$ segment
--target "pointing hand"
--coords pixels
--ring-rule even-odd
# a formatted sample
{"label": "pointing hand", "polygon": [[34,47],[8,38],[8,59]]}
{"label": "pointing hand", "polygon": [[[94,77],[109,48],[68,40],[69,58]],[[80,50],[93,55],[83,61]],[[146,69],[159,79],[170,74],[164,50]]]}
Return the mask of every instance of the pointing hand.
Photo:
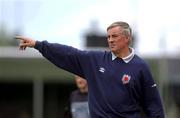
{"label": "pointing hand", "polygon": [[22,36],[15,36],[16,39],[20,40],[19,50],[20,49],[21,50],[25,50],[27,46],[28,47],[34,47],[36,42],[34,39]]}

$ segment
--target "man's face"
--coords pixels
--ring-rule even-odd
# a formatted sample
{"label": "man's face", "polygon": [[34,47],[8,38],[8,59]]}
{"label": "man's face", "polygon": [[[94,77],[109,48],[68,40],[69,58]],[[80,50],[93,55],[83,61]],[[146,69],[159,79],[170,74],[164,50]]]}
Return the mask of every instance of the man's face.
{"label": "man's face", "polygon": [[122,31],[121,27],[117,27],[119,26],[115,27],[114,27],[108,30],[107,33],[108,42],[110,50],[115,54],[117,54],[121,52],[121,50],[122,52],[124,48],[128,46],[128,40],[126,36],[122,33]]}

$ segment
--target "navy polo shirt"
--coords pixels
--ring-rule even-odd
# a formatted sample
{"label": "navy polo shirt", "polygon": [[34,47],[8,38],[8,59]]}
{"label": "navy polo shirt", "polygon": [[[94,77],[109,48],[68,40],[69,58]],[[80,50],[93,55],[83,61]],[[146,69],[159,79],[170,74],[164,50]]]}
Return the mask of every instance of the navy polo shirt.
{"label": "navy polo shirt", "polygon": [[42,55],[58,67],[80,76],[87,79],[88,83],[88,97],[90,116],[93,118],[140,118],[140,109],[143,109],[148,118],[164,118],[164,113],[159,93],[148,66],[140,57],[135,54],[133,48],[131,54],[123,59],[115,57],[110,51],[83,51],[72,47],[59,44],[55,43],[49,43],[46,41],[38,42],[37,40],[35,47],[38,50],[42,53]]}

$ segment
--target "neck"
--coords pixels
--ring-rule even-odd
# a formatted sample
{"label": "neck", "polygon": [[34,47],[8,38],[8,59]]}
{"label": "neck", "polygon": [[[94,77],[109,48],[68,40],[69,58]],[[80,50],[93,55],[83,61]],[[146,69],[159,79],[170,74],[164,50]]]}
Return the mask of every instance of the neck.
{"label": "neck", "polygon": [[131,49],[129,47],[127,48],[126,48],[122,51],[120,51],[116,53],[114,53],[116,57],[123,58],[127,56],[131,53]]}

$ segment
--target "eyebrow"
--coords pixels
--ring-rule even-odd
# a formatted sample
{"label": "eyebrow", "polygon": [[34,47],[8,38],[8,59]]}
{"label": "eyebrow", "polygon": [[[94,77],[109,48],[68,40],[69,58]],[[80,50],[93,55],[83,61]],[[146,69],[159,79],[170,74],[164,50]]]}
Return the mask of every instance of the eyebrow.
{"label": "eyebrow", "polygon": [[121,33],[113,33],[115,34],[107,35],[108,39],[110,36],[115,37],[121,36],[123,34]]}

